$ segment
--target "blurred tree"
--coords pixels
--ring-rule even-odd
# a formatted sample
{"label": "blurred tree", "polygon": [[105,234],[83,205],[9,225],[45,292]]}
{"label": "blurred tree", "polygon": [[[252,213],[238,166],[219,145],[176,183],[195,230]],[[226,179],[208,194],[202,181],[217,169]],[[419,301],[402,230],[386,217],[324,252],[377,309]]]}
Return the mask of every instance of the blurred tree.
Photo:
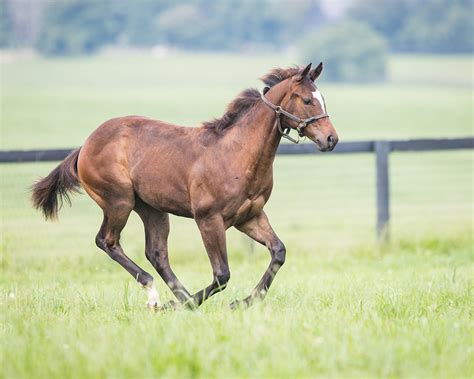
{"label": "blurred tree", "polygon": [[118,36],[122,26],[125,21],[125,14],[116,6],[117,2],[113,0],[56,0],[49,4],[45,12],[44,26],[39,36],[37,46],[40,52],[49,55],[71,55],[83,53],[92,53],[101,46],[105,44],[114,42]]}
{"label": "blurred tree", "polygon": [[[164,36],[159,33],[156,27],[156,20],[159,15],[170,7],[177,3],[173,0],[136,0],[132,1],[117,1],[115,5],[119,14],[123,14],[125,19],[123,27],[118,37],[118,42],[123,45],[130,46],[152,46],[158,43],[163,43]],[[183,28],[183,23],[179,27]]]}
{"label": "blurred tree", "polygon": [[425,6],[418,1],[416,11],[410,14],[397,34],[397,44],[401,49],[409,51],[446,53],[472,53],[474,50],[473,25],[473,3],[469,0],[431,0],[429,7]]}
{"label": "blurred tree", "polygon": [[301,47],[301,54],[304,62],[311,62],[315,63],[324,62],[324,72],[323,79],[331,81],[342,81],[365,82],[382,81],[386,78],[387,55],[387,48],[385,40],[377,33],[365,24],[353,22],[349,22],[329,27],[311,35],[303,40]]}
{"label": "blurred tree", "polygon": [[358,0],[348,11],[348,16],[359,21],[365,22],[386,37],[394,51],[420,52],[449,53],[472,53],[474,48],[473,35],[473,5],[472,0],[384,0],[383,7],[379,0]]}
{"label": "blurred tree", "polygon": [[9,8],[6,0],[0,0],[0,48],[9,47],[12,43],[11,39],[12,27],[12,20]]}
{"label": "blurred tree", "polygon": [[36,40],[41,27],[42,16],[45,5],[48,0],[0,0],[0,47],[8,47],[12,48],[23,47],[30,47],[34,46]]}
{"label": "blurred tree", "polygon": [[213,20],[208,20],[203,10],[197,4],[187,3],[183,3],[169,8],[158,15],[155,20],[157,33],[163,37],[163,42],[171,45],[178,46],[189,49],[206,47],[206,37],[212,33]]}
{"label": "blurred tree", "polygon": [[188,49],[232,50],[251,47],[270,46],[282,48],[294,43],[294,37],[309,29],[321,24],[324,18],[319,5],[315,0],[232,0],[224,1],[202,0],[185,0],[178,2],[171,0],[136,0],[132,2],[112,0],[57,0],[51,2],[45,11],[43,27],[37,46],[42,53],[52,55],[90,53],[105,44],[117,43],[135,46],[151,46],[157,44],[165,44]]}
{"label": "blurred tree", "polygon": [[[295,39],[321,28],[326,22],[319,0],[228,0],[224,1],[204,0],[133,0],[0,0],[0,46],[30,46],[34,43],[43,54],[68,54],[91,53],[106,44],[121,44],[127,46],[152,46],[156,44],[167,44],[186,49],[207,49],[222,50],[259,49],[267,46],[283,49],[293,46]],[[474,47],[472,12],[473,0],[372,0],[354,0],[347,13],[348,18],[365,23],[385,37],[394,51],[456,53],[473,53]]]}
{"label": "blurred tree", "polygon": [[157,16],[156,21],[157,31],[165,43],[186,48],[197,49],[211,49],[228,50],[267,45],[273,46],[291,43],[294,36],[308,27],[312,27],[323,19],[323,14],[318,4],[313,0],[230,0],[222,2],[207,0],[196,0],[192,1],[183,1],[169,8]]}

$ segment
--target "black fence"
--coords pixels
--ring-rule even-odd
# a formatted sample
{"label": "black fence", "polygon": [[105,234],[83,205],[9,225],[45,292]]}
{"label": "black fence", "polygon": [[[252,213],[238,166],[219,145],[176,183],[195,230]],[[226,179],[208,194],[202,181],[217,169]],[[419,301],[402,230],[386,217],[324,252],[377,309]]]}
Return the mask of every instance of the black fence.
{"label": "black fence", "polygon": [[[376,153],[377,219],[377,225],[376,230],[379,240],[386,240],[389,235],[390,205],[389,174],[389,156],[390,152],[416,152],[444,150],[470,149],[474,148],[474,137],[468,137],[466,138],[440,139],[387,140],[371,141],[343,142],[339,143],[331,154]],[[59,161],[65,158],[73,149],[53,149],[51,150],[32,150],[24,151],[20,150],[0,151],[0,163],[13,163],[36,162]],[[286,144],[281,144],[278,150],[278,155],[321,154],[313,144],[304,144],[300,145]]]}

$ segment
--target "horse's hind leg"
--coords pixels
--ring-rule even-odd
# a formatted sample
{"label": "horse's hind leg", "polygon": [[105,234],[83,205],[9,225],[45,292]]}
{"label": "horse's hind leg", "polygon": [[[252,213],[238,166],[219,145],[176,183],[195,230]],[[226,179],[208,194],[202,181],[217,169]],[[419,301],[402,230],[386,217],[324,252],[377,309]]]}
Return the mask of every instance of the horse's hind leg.
{"label": "horse's hind leg", "polygon": [[132,182],[128,174],[129,170],[125,147],[122,142],[114,142],[106,143],[105,137],[99,133],[99,141],[88,140],[81,150],[77,167],[81,185],[91,198],[102,208],[104,216],[101,227],[96,237],[96,245],[103,250],[114,260],[129,272],[149,293],[149,301],[152,299],[154,307],[159,300],[153,285],[153,277],[126,256],[120,244],[120,234],[127,222],[129,216],[135,205],[135,193]]}
{"label": "horse's hind leg", "polygon": [[104,217],[102,225],[96,237],[96,242],[97,246],[106,252],[112,259],[118,263],[134,277],[140,285],[146,288],[149,294],[149,298],[148,305],[155,306],[159,304],[159,298],[153,283],[153,277],[148,273],[142,269],[127,256],[125,254],[120,244],[120,234],[128,219],[131,210],[130,205],[122,203],[115,206],[104,207]]}
{"label": "horse's hind leg", "polygon": [[286,250],[284,245],[274,232],[265,213],[263,211],[250,220],[243,224],[236,226],[236,228],[250,237],[268,248],[271,255],[271,260],[267,269],[259,282],[250,295],[246,297],[243,301],[235,301],[231,304],[231,308],[235,308],[241,305],[246,307],[251,305],[256,300],[263,300],[267,293],[274,278],[278,271],[285,261]]}
{"label": "horse's hind leg", "polygon": [[[159,211],[138,200],[135,209],[144,223],[146,244],[145,249],[145,254],[147,258],[179,301],[191,308],[194,308],[193,300],[190,294],[176,276],[169,263],[168,254],[168,239],[170,227],[169,224],[169,214]],[[173,304],[163,306],[166,308]]]}

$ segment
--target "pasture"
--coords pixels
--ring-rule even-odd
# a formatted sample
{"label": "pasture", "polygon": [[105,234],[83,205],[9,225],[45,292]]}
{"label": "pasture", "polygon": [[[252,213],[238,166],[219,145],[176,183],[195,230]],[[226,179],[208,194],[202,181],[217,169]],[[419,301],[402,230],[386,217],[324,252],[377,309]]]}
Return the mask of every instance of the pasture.
{"label": "pasture", "polygon": [[[356,376],[385,377],[467,377],[473,374],[472,276],[473,158],[471,151],[391,155],[392,243],[379,247],[374,242],[375,204],[373,155],[276,157],[274,192],[266,208],[274,228],[287,247],[287,259],[264,302],[248,310],[229,311],[228,302],[247,295],[268,265],[268,252],[259,246],[251,253],[248,240],[232,229],[227,233],[231,278],[228,288],[205,303],[199,311],[153,314],[144,307],[145,295],[128,274],[96,247],[93,240],[102,220],[99,208],[86,195],[74,196],[72,208],[63,208],[59,223],[46,223],[30,206],[28,188],[37,177],[48,173],[56,163],[1,165],[1,194],[0,297],[2,338],[0,359],[1,377],[49,378],[186,376],[191,377],[267,376],[272,377]],[[191,126],[223,114],[225,105],[247,86],[263,87],[256,79],[270,68],[295,63],[295,58],[277,56],[191,55],[176,54],[160,58],[137,54],[127,56],[112,54],[91,58],[50,60],[8,57],[1,64],[1,149],[76,147],[104,120],[118,115],[138,114]],[[472,136],[471,57],[408,57],[398,56],[391,59],[389,82],[377,85],[319,85],[341,140]],[[193,293],[211,281],[211,270],[194,221],[171,218],[170,259],[177,274]],[[155,276],[163,301],[173,298],[144,257],[143,226],[134,214],[122,235],[124,249],[129,256]]]}

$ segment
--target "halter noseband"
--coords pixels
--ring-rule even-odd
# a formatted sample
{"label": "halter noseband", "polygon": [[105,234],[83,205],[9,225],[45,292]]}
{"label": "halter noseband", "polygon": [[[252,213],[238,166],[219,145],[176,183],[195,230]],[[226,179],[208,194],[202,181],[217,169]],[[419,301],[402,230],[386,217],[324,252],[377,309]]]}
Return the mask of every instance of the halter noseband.
{"label": "halter noseband", "polygon": [[298,132],[298,137],[304,137],[303,130],[305,128],[311,123],[316,121],[320,119],[329,117],[327,113],[325,113],[307,118],[306,119],[302,119],[286,111],[280,106],[272,103],[262,93],[261,97],[264,103],[268,106],[273,110],[274,110],[277,116],[276,121],[278,129],[282,136],[287,139],[296,144],[299,144],[300,138],[297,140],[291,137],[289,134],[291,130],[291,127],[282,128],[281,123],[281,115],[285,116],[294,121],[298,123],[296,128]]}

